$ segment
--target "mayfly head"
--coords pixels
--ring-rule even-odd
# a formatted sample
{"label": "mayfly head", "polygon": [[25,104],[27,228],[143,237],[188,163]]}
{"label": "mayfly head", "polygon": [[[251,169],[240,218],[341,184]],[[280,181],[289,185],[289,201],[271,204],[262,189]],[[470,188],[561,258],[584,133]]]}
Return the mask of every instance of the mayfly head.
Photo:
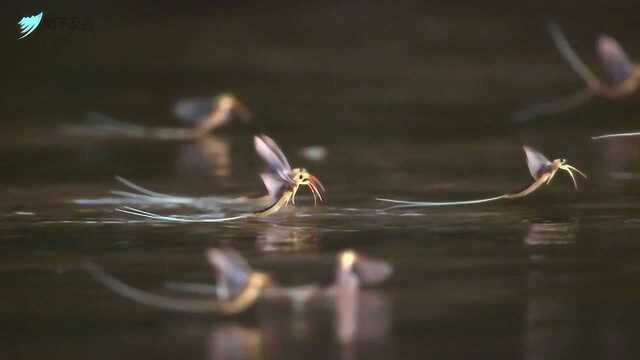
{"label": "mayfly head", "polygon": [[366,256],[358,253],[352,250],[346,250],[338,254],[338,263],[336,276],[338,281],[345,278],[355,276],[361,284],[370,285],[374,285],[383,282],[389,278],[393,272],[393,267],[386,261]]}

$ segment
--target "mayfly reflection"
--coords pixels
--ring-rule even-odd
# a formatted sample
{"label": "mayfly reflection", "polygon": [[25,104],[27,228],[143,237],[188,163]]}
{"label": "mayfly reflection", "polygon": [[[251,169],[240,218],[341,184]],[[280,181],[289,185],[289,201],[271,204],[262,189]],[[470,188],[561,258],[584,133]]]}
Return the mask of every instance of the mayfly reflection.
{"label": "mayfly reflection", "polygon": [[157,294],[131,286],[105,271],[94,262],[87,262],[84,267],[97,281],[115,293],[134,302],[162,309],[184,312],[205,313],[213,313],[223,315],[231,315],[240,313],[252,307],[258,300],[271,301],[286,300],[298,305],[303,305],[313,300],[328,297],[335,300],[337,307],[345,307],[343,303],[352,304],[361,285],[376,285],[386,280],[392,273],[392,266],[383,261],[367,257],[350,250],[339,253],[334,283],[326,288],[314,284],[292,287],[281,286],[267,273],[253,270],[242,256],[232,249],[209,249],[206,254],[207,260],[214,269],[216,276],[216,284],[186,283],[166,283],[167,290],[192,295],[188,297]]}

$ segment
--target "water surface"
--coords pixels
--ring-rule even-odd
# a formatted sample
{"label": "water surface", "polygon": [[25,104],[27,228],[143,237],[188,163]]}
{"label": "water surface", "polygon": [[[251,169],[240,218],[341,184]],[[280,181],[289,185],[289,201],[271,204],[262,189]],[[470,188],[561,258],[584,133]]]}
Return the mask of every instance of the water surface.
{"label": "water surface", "polygon": [[[570,91],[580,85],[547,41],[540,25],[548,11],[527,7],[523,13],[479,14],[455,8],[426,9],[421,6],[374,6],[339,5],[262,12],[224,2],[166,20],[155,14],[137,30],[137,40],[130,40],[131,25],[115,27],[96,14],[97,39],[68,41],[34,76],[27,61],[6,81],[17,90],[5,96],[7,129],[0,134],[0,181],[2,185],[0,263],[2,337],[6,358],[122,358],[249,359],[350,358],[635,359],[640,355],[637,277],[640,273],[639,151],[640,139],[592,143],[588,138],[607,130],[634,129],[637,101],[595,102],[585,108],[522,127],[512,127],[508,116],[522,105]],[[389,283],[367,290],[373,306],[363,319],[361,336],[349,345],[339,343],[330,306],[296,311],[285,305],[261,305],[244,315],[228,318],[171,313],[134,304],[106,290],[80,269],[90,258],[129,283],[147,289],[160,289],[166,281],[214,281],[203,254],[207,247],[230,246],[240,251],[254,267],[272,273],[282,284],[328,283],[333,275],[335,253],[348,247],[393,263],[396,272]],[[298,199],[298,206],[270,217],[217,224],[170,224],[149,222],[113,211],[116,205],[79,206],[73,200],[102,197],[119,186],[112,176],[120,175],[160,192],[198,196],[259,194],[264,191],[257,175],[263,166],[252,149],[252,131],[268,132],[281,146],[294,166],[304,166],[318,176],[328,188],[327,203],[314,208],[309,194]],[[232,89],[256,111],[255,129],[240,126],[200,143],[146,141],[62,136],[60,126],[80,123],[85,111],[100,111],[141,124],[171,124],[170,106],[172,98],[213,93]],[[531,182],[521,147],[526,142],[552,158],[563,157],[590,176],[576,192],[565,173],[529,198],[467,207],[389,210],[374,198],[381,196],[412,200],[449,201],[488,197],[520,189]],[[601,13],[585,11],[585,19],[560,17],[572,28],[582,50],[589,51],[590,35],[604,22],[589,23]],[[329,156],[321,162],[306,161],[299,151],[310,145],[325,146]],[[606,19],[633,49],[632,39],[621,30],[634,19],[617,19],[623,9]],[[28,99],[22,96],[39,75],[52,81],[36,86]],[[153,208],[163,214],[195,213],[195,209]],[[34,47],[23,51],[42,55],[47,51]],[[57,34],[42,33],[38,45]],[[195,32],[187,19],[199,25]]]}

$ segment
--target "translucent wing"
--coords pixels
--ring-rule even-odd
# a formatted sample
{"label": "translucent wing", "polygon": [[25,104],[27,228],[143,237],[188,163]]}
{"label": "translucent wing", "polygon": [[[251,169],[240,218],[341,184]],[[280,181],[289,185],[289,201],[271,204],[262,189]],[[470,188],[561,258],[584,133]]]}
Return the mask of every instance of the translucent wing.
{"label": "translucent wing", "polygon": [[361,255],[358,255],[353,267],[354,271],[362,283],[368,285],[374,285],[383,282],[392,274],[393,270],[392,266],[386,261],[375,259]]}
{"label": "translucent wing", "polygon": [[263,173],[259,176],[261,176],[263,182],[270,196],[274,199],[278,199],[282,194],[283,190],[287,183],[282,180],[279,176],[269,173]]}
{"label": "translucent wing", "polygon": [[285,175],[291,171],[291,167],[288,162],[284,154],[272,139],[265,135],[259,135],[254,137],[254,143],[256,151],[265,161],[268,165],[270,170],[278,175],[288,182],[289,178]]}
{"label": "translucent wing", "polygon": [[635,66],[629,59],[627,55],[617,41],[611,37],[606,35],[600,35],[597,41],[597,48],[598,54],[610,80],[615,84],[623,82],[631,76]]}
{"label": "translucent wing", "polygon": [[173,109],[175,116],[185,123],[191,125],[198,125],[210,117],[214,110],[216,102],[216,98],[206,97],[183,99],[176,102]]}
{"label": "translucent wing", "polygon": [[532,148],[527,146],[523,146],[526,155],[528,168],[535,181],[540,177],[542,171],[546,169],[547,166],[551,165],[551,163],[543,154]]}
{"label": "translucent wing", "polygon": [[252,270],[244,258],[240,254],[233,250],[229,249],[212,249],[207,252],[207,258],[216,270],[217,279],[218,297],[222,299],[231,299],[239,295],[245,288],[252,272]]}

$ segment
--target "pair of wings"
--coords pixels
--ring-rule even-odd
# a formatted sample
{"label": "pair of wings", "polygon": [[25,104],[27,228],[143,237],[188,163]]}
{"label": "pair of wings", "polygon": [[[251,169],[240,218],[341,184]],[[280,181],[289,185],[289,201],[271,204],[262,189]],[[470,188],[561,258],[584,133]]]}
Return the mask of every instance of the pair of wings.
{"label": "pair of wings", "polygon": [[216,272],[217,282],[217,294],[220,299],[229,300],[234,298],[243,292],[253,271],[245,259],[238,253],[231,249],[210,249],[207,253],[207,258],[209,262],[214,268]]}
{"label": "pair of wings", "polygon": [[534,180],[538,180],[548,167],[552,164],[551,161],[538,151],[530,147],[525,145],[523,149],[525,153],[528,167],[530,173]]}
{"label": "pair of wings", "polygon": [[230,112],[220,114],[221,118],[219,125],[223,125],[229,122],[235,116],[239,119],[248,123],[251,117],[251,112],[247,106],[230,93],[224,93],[214,97],[201,97],[182,99],[175,102],[173,109],[174,115],[184,123],[191,126],[198,126],[207,121],[216,111],[220,110],[220,102],[225,98],[233,102],[232,108]]}
{"label": "pair of wings", "polygon": [[173,108],[174,115],[184,123],[191,125],[197,125],[206,119],[214,110],[216,106],[216,98],[206,98],[203,97],[199,98],[193,98],[178,100],[175,104]]}
{"label": "pair of wings", "polygon": [[383,282],[391,276],[393,272],[393,267],[386,261],[369,257],[357,253],[357,258],[353,266],[353,271],[361,283],[367,285],[375,285]]}
{"label": "pair of wings", "polygon": [[265,135],[258,135],[254,137],[254,144],[257,154],[267,163],[267,171],[260,175],[271,198],[279,198],[284,188],[291,185],[292,181],[289,175],[292,169],[285,155],[275,142],[269,137]]}
{"label": "pair of wings", "polygon": [[[629,58],[623,49],[617,41],[611,37],[606,35],[600,35],[597,40],[597,54],[611,83],[615,85],[622,83],[630,77],[635,69],[635,65]],[[572,47],[559,26],[554,23],[549,23],[548,28],[550,34],[555,44],[559,51],[572,68],[582,79],[588,83],[599,83],[598,78],[580,58]]]}

